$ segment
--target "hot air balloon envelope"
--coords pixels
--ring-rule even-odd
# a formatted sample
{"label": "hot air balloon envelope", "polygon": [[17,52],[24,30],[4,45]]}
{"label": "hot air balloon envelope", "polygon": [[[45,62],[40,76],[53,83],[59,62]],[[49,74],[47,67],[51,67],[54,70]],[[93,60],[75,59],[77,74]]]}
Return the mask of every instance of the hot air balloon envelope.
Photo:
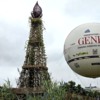
{"label": "hot air balloon envelope", "polygon": [[94,78],[100,77],[100,23],[86,23],[88,24],[83,24],[77,27],[73,30],[70,33],[67,37],[64,44],[64,53],[65,59],[72,70],[80,75],[87,77]]}

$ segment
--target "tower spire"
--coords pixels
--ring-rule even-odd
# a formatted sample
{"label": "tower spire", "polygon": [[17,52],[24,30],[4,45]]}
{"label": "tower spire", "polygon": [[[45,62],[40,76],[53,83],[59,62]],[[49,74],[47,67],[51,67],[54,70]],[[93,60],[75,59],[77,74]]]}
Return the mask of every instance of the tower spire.
{"label": "tower spire", "polygon": [[42,16],[42,8],[39,6],[38,1],[37,1],[34,7],[32,13],[31,11],[31,16],[34,18],[41,18]]}

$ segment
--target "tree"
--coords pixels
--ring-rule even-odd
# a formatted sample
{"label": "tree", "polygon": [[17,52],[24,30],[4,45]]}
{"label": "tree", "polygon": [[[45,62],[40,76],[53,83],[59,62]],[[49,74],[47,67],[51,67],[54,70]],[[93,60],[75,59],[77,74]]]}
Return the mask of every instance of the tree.
{"label": "tree", "polygon": [[75,92],[78,94],[82,94],[83,93],[83,89],[79,83],[76,87]]}
{"label": "tree", "polygon": [[71,93],[75,91],[75,85],[76,83],[72,81],[70,81],[68,82],[69,88],[69,92],[71,92]]}

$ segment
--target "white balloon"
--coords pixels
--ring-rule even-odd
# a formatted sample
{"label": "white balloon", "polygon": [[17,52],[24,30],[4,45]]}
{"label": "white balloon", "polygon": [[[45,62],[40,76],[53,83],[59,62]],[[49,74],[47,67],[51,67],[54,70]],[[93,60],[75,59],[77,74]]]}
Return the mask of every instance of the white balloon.
{"label": "white balloon", "polygon": [[72,70],[81,75],[87,77],[95,78],[100,77],[100,23],[86,23],[88,24],[83,24],[77,27],[73,30],[70,33],[66,39],[64,45],[64,53],[65,59]]}

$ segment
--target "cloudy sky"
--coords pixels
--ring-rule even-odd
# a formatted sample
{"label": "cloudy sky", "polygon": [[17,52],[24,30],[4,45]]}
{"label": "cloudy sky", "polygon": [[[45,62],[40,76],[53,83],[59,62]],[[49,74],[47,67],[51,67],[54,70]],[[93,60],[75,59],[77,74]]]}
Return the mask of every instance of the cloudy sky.
{"label": "cloudy sky", "polygon": [[[67,36],[70,32],[72,30],[79,25],[84,23],[95,22],[100,22],[100,0],[38,0],[38,1],[43,10],[43,20],[44,26],[47,30],[44,30],[44,40],[47,57],[47,66],[49,70],[48,70],[51,75],[51,78],[53,78],[53,80],[67,82],[71,80],[75,81],[78,84],[82,84],[82,86],[89,86],[90,84],[98,86],[100,85],[100,79],[92,79],[80,76],[74,73],[69,67],[64,59],[63,50],[64,43]],[[1,85],[9,78],[10,81],[13,86],[17,86],[15,80],[18,79],[19,75],[17,68],[21,69],[22,66],[24,61],[25,55],[25,44],[28,39],[30,29],[28,19],[35,3],[37,0],[0,0],[0,85]]]}

